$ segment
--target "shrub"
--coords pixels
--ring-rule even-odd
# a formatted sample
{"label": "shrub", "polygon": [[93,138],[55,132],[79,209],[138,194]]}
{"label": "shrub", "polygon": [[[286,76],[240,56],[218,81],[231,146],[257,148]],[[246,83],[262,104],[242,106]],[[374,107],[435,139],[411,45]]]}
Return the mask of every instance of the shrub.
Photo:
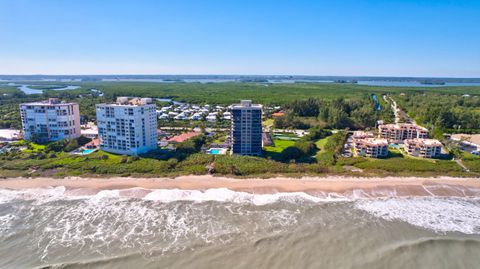
{"label": "shrub", "polygon": [[332,134],[330,130],[319,128],[321,127],[313,127],[308,130],[309,133],[302,138],[307,141],[314,141],[325,138],[326,137],[331,135]]}
{"label": "shrub", "polygon": [[190,154],[198,152],[202,149],[201,148],[205,142],[206,139],[204,135],[200,135],[195,137],[194,137],[187,140],[176,145],[176,150],[181,154]]}
{"label": "shrub", "polygon": [[297,141],[294,146],[301,150],[302,151],[304,155],[310,155],[314,154],[316,149],[317,149],[315,144],[313,142],[309,141],[305,141],[299,140],[301,141]]}
{"label": "shrub", "polygon": [[295,146],[292,146],[285,148],[280,154],[282,160],[286,161],[294,159],[297,159],[303,156],[304,154],[304,152],[299,148]]}
{"label": "shrub", "polygon": [[78,143],[77,139],[72,139],[72,141],[71,139],[65,147],[64,150],[65,152],[69,152],[74,150],[78,148],[79,147],[79,143]]}
{"label": "shrub", "polygon": [[316,156],[317,158],[317,162],[322,165],[326,166],[330,166],[335,164],[335,156],[333,152],[329,151],[323,151],[325,152],[321,152]]}

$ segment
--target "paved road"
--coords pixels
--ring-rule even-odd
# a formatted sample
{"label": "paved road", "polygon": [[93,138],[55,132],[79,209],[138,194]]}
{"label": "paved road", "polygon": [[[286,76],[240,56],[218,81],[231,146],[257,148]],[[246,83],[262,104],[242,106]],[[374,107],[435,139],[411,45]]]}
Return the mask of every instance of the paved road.
{"label": "paved road", "polygon": [[407,123],[411,123],[416,124],[414,120],[408,116],[408,114],[401,110],[398,106],[396,102],[392,97],[384,95],[383,98],[386,102],[390,103],[391,106],[394,113],[395,119],[395,123],[399,123],[403,115],[403,118],[405,118]]}

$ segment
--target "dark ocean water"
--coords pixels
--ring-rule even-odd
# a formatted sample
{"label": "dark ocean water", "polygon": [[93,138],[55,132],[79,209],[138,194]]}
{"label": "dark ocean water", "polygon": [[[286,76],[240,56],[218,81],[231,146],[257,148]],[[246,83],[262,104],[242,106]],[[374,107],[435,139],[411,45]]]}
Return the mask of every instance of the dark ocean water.
{"label": "dark ocean water", "polygon": [[33,189],[20,191],[0,190],[0,268],[255,268],[480,268],[480,202],[479,198],[424,197],[369,199],[351,199],[343,197],[318,198],[302,193],[287,193],[256,195],[220,189],[205,191],[155,190],[150,192],[140,189],[131,189],[126,196],[115,190],[98,192],[94,195],[84,195],[59,188]]}

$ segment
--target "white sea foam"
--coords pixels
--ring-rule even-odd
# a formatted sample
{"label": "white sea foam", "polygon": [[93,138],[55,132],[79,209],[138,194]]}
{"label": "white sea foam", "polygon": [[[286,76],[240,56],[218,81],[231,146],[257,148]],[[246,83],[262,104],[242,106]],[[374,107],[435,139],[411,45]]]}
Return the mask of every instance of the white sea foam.
{"label": "white sea foam", "polygon": [[435,197],[413,197],[409,198],[400,198],[361,200],[355,202],[356,208],[367,211],[377,217],[392,221],[397,220],[404,221],[410,224],[440,232],[447,232],[454,231],[469,234],[480,234],[480,200],[473,198],[455,198],[451,197],[447,198]]}
{"label": "white sea foam", "polygon": [[16,192],[9,190],[4,189],[0,189],[0,204],[7,203],[11,201],[17,197],[17,196]]}
{"label": "white sea foam", "polygon": [[15,215],[11,214],[7,214],[5,215],[1,215],[0,218],[0,233],[6,232],[7,231],[12,228],[12,222],[16,219]]}
{"label": "white sea foam", "polygon": [[[146,193],[142,199],[147,200],[165,203],[180,201],[188,201],[200,203],[210,201],[236,203],[251,203],[257,205],[264,205],[282,201],[295,203],[305,201],[317,203],[319,202],[338,201],[347,201],[351,199],[340,194],[319,192],[315,196],[302,192],[282,192],[270,194],[255,194],[244,192],[239,192],[224,188],[219,188],[203,190],[158,189],[152,190],[137,188],[125,190],[103,190],[93,194],[77,195],[72,195],[72,192],[66,191],[65,187],[51,187],[49,188],[36,188],[21,190],[4,190],[0,189],[0,204],[8,202],[14,199],[29,200],[33,200],[37,204],[46,203],[58,200],[67,200],[86,199],[94,202],[106,199],[124,199],[135,198],[144,191]],[[361,198],[360,192],[355,192],[352,196],[353,199]]]}
{"label": "white sea foam", "polygon": [[303,192],[282,192],[266,194],[234,191],[226,188],[215,188],[204,190],[161,189],[153,189],[135,188],[118,190],[103,190],[99,191],[85,190],[80,189],[67,191],[65,187],[61,186],[57,187],[37,188],[18,190],[10,190],[0,189],[0,204],[8,202],[14,199],[33,200],[37,203],[46,203],[58,200],[65,200],[86,199],[94,202],[106,199],[142,199],[164,203],[168,203],[178,201],[188,201],[200,203],[210,201],[234,203],[251,203],[257,205],[265,205],[283,201],[292,203],[305,202],[311,202],[315,203],[326,202],[350,201],[363,200],[374,200],[378,197],[385,198],[398,198],[395,189],[391,190],[378,189],[367,192],[361,189],[355,189],[344,193],[328,192],[323,192],[319,191],[314,194],[310,194]]}
{"label": "white sea foam", "polygon": [[[39,215],[35,214],[28,210],[26,219],[35,219],[34,225],[36,233],[32,236],[36,238],[42,260],[46,261],[59,255],[75,255],[75,252],[64,252],[65,248],[74,249],[85,252],[100,251],[108,252],[114,246],[119,249],[135,249],[147,256],[153,251],[170,252],[179,252],[199,244],[225,244],[234,239],[251,237],[259,233],[275,234],[280,233],[288,227],[296,226],[301,215],[299,210],[266,208],[252,209],[241,204],[205,203],[169,203],[140,199],[127,200],[123,199],[112,199],[110,192],[105,199],[95,198],[75,201],[65,204],[59,204],[46,203],[34,206],[43,212]],[[245,222],[246,219],[255,219],[253,223]]]}
{"label": "white sea foam", "polygon": [[[80,192],[83,196],[73,195],[63,187],[22,190],[0,190],[0,240],[6,238],[11,234],[22,230],[17,227],[24,227],[32,231],[31,237],[39,256],[44,261],[61,259],[68,260],[75,259],[79,253],[98,253],[105,256],[114,255],[117,249],[127,252],[134,249],[147,257],[153,253],[173,253],[195,248],[200,245],[222,245],[237,240],[245,240],[249,242],[258,238],[267,238],[290,231],[300,226],[312,228],[347,223],[371,222],[371,218],[364,218],[366,214],[358,209],[387,220],[398,220],[441,232],[456,231],[469,234],[480,233],[480,201],[472,198],[442,198],[438,197],[381,199],[373,198],[363,198],[368,194],[353,191],[344,195],[333,193],[317,193],[313,195],[299,192],[293,193],[255,194],[232,191],[228,189],[190,190],[167,189],[149,190],[138,188],[126,190],[107,190],[96,192]],[[16,199],[34,201],[30,204],[12,202]],[[324,202],[343,201],[338,204]],[[1,203],[11,203],[4,207]],[[278,202],[282,204],[267,206]],[[58,199],[66,202],[57,203]]]}
{"label": "white sea foam", "polygon": [[28,200],[33,200],[37,202],[48,202],[67,198],[65,195],[65,187],[61,186],[57,187],[37,188],[18,190],[12,190],[0,189],[0,204],[3,203],[9,202],[15,199]]}
{"label": "white sea foam", "polygon": [[264,205],[282,201],[295,203],[303,201],[318,202],[335,200],[338,201],[348,199],[340,195],[328,194],[322,195],[319,197],[307,194],[303,192],[280,193],[270,194],[255,194],[244,192],[238,192],[223,188],[217,188],[215,189],[209,189],[205,191],[195,190],[163,189],[155,190],[146,195],[143,199],[164,202],[185,201],[200,202],[213,201],[220,202],[243,203],[252,203],[256,205]]}
{"label": "white sea foam", "polygon": [[[200,190],[163,189],[149,190],[138,188],[126,190],[104,190],[87,195],[72,195],[63,187],[53,187],[19,190],[0,190],[0,204],[7,203],[15,199],[33,200],[35,205],[40,205],[59,200],[86,200],[88,204],[94,207],[111,205],[115,201],[130,199],[141,201],[149,201],[162,204],[172,203],[178,201],[184,201],[196,203],[213,202],[241,204],[251,204],[261,206],[281,202],[296,204],[305,202],[316,203],[347,201],[352,201],[357,209],[361,209],[386,220],[400,220],[418,226],[441,232],[456,231],[469,234],[480,233],[480,202],[477,198],[407,197],[400,198],[393,196],[397,194],[388,191],[385,195],[392,198],[369,198],[368,194],[362,191],[353,191],[345,194],[318,192],[314,195],[301,192],[290,192],[267,194],[255,194],[244,192],[238,192],[223,188]],[[1,215],[2,221],[9,222],[11,218]],[[143,214],[141,207],[137,213]],[[139,192],[143,197],[138,197]],[[107,204],[102,202],[111,201]]]}

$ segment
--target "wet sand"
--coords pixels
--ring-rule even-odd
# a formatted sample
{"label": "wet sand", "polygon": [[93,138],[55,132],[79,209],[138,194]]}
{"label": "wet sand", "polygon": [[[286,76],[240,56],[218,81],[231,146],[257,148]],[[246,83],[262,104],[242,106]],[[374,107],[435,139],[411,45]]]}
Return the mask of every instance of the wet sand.
{"label": "wet sand", "polygon": [[13,178],[0,180],[0,188],[13,189],[42,188],[46,187],[65,186],[68,190],[81,189],[88,193],[94,193],[100,190],[121,189],[141,188],[146,189],[166,189],[203,190],[217,188],[225,188],[235,191],[254,193],[303,192],[311,194],[322,193],[336,193],[349,196],[376,197],[405,196],[437,196],[480,197],[480,179],[443,177],[433,178],[395,177],[376,178],[332,177],[279,178],[271,179],[262,179],[258,178],[242,179],[219,177],[205,176],[185,176],[174,178],[104,178],[79,178],[75,177],[62,179],[46,178]]}

